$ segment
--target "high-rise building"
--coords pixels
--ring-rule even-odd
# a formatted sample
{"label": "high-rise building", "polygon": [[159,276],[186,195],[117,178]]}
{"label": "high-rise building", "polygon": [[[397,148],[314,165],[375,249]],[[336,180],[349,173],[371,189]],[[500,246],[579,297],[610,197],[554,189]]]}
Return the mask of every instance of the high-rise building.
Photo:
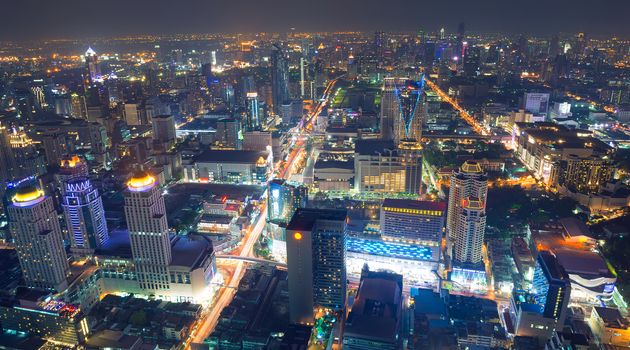
{"label": "high-rise building", "polygon": [[354,185],[356,190],[367,192],[420,194],[422,189],[421,173],[422,159],[421,148],[417,142],[402,142],[396,147],[393,141],[375,140],[357,140],[355,145],[354,168],[355,180]]}
{"label": "high-rise building", "polygon": [[455,225],[453,259],[453,264],[459,267],[465,268],[476,267],[482,267],[482,249],[486,223],[485,205],[483,201],[475,197],[468,197],[462,201]]}
{"label": "high-rise building", "polygon": [[287,255],[289,298],[289,314],[291,323],[312,324],[315,308],[324,308],[344,312],[346,303],[346,224],[347,212],[343,210],[317,209],[310,209],[298,208],[287,227]]}
{"label": "high-rise building", "polygon": [[124,192],[125,202],[125,214],[129,231],[132,255],[138,276],[140,288],[152,292],[157,296],[161,296],[169,290],[169,265],[171,261],[171,249],[164,198],[155,177],[145,172],[140,171],[133,175],[127,183],[127,187]]}
{"label": "high-rise building", "polygon": [[101,79],[101,72],[98,57],[95,51],[90,47],[85,53],[85,60],[86,68],[88,72],[88,77],[90,84],[91,84],[100,79]]}
{"label": "high-rise building", "polygon": [[246,116],[244,128],[247,131],[257,131],[261,129],[260,110],[258,96],[258,92],[248,92],[246,96],[247,108],[246,112]]}
{"label": "high-rise building", "polygon": [[459,170],[452,173],[451,178],[447,218],[447,246],[451,256],[453,269],[452,280],[459,282],[477,284],[486,282],[482,251],[485,232],[486,220],[487,175],[483,172],[480,164],[474,161],[466,161]]}
{"label": "high-rise building", "polygon": [[268,182],[268,213],[267,222],[273,222],[288,223],[297,209],[306,207],[308,199],[308,190],[305,186],[280,179],[275,179]]}
{"label": "high-rise building", "polygon": [[532,293],[537,304],[541,306],[541,311],[544,317],[556,319],[561,329],[565,319],[571,291],[571,284],[569,276],[553,254],[548,251],[540,251],[538,256],[532,284]]}
{"label": "high-rise building", "polygon": [[283,103],[290,100],[289,89],[288,85],[289,79],[288,64],[286,55],[283,49],[274,43],[272,50],[271,63],[271,70],[273,109],[276,114],[280,114],[280,108]]}
{"label": "high-rise building", "polygon": [[589,157],[581,157],[572,154],[567,156],[565,159],[560,161],[558,184],[573,192],[586,193],[597,193],[600,189],[604,185],[613,178],[615,168],[612,161],[607,155],[597,157],[593,156]]}
{"label": "high-rise building", "polygon": [[381,118],[380,122],[381,130],[381,138],[387,140],[393,140],[397,143],[403,140],[412,140],[419,141],[422,133],[422,99],[424,83],[424,79],[417,81],[405,78],[386,78],[383,80],[381,104]]}
{"label": "high-rise building", "polygon": [[233,149],[239,149],[241,144],[241,129],[239,121],[235,119],[229,118],[222,118],[217,123],[217,128],[216,135],[214,141],[216,145],[222,148]]}
{"label": "high-rise building", "polygon": [[550,251],[540,251],[537,258],[532,287],[529,291],[514,290],[510,302],[510,317],[513,323],[515,335],[536,338],[541,345],[547,342],[554,332],[563,330],[571,294],[571,286],[569,274],[564,269],[555,256]]}
{"label": "high-rise building", "polygon": [[171,115],[158,115],[153,117],[151,121],[152,122],[153,138],[154,142],[160,145],[161,149],[167,150],[174,146],[176,142],[176,130],[174,117]]}
{"label": "high-rise building", "polygon": [[460,168],[451,175],[448,205],[447,222],[446,228],[448,236],[451,240],[455,239],[455,230],[464,200],[471,198],[475,198],[482,202],[485,208],[487,193],[487,177],[479,163],[474,161],[466,161]]}
{"label": "high-rise building", "polygon": [[[16,162],[11,145],[10,134],[8,128],[4,125],[0,125],[0,183],[6,183],[13,179],[15,172]],[[5,188],[0,188],[1,193]],[[1,187],[5,187],[4,185]]]}
{"label": "high-rise building", "polygon": [[71,253],[81,256],[90,254],[97,248],[107,243],[109,236],[102,200],[98,191],[92,184],[88,176],[86,163],[76,156],[65,158],[61,161],[58,177],[61,183],[62,203],[67,228],[71,241]]}
{"label": "high-rise building", "polygon": [[66,278],[69,272],[69,267],[63,243],[61,229],[52,198],[48,196],[39,188],[32,186],[27,186],[19,189],[12,199],[12,203],[8,206],[9,226],[11,235],[14,239],[24,280],[28,286],[40,288],[49,288],[58,291],[64,290],[67,286]]}

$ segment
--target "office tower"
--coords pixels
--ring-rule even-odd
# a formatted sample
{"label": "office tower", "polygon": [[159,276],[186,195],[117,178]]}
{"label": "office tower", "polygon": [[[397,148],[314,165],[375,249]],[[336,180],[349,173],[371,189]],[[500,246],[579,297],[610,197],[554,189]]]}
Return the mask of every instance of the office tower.
{"label": "office tower", "polygon": [[486,223],[485,202],[475,197],[468,197],[463,200],[455,223],[453,259],[453,265],[462,268],[477,268],[483,272],[482,255],[482,249]]}
{"label": "office tower", "polygon": [[386,78],[383,80],[381,104],[381,138],[385,140],[393,140],[397,143],[403,140],[411,140],[420,141],[422,132],[422,97],[424,85],[424,80],[422,77],[419,82],[405,78]]}
{"label": "office tower", "polygon": [[464,53],[463,62],[463,66],[464,74],[468,77],[476,77],[480,72],[480,50],[476,47],[466,46]]}
{"label": "office tower", "polygon": [[446,202],[436,202],[405,199],[385,199],[382,204],[380,212],[380,224],[381,234],[384,239],[389,240],[420,243],[435,246],[441,243],[445,220],[446,206]]}
{"label": "office tower", "polygon": [[287,255],[290,321],[293,323],[312,324],[315,308],[324,308],[344,312],[346,303],[346,265],[345,261],[346,251],[346,220],[347,214],[345,210],[311,209],[298,208],[292,217],[287,227]]}
{"label": "office tower", "polygon": [[386,42],[387,40],[384,32],[382,31],[377,31],[374,35],[373,48],[374,46],[374,54],[376,58],[379,66],[383,59],[384,53],[384,52],[386,48]]}
{"label": "office tower", "polygon": [[445,38],[445,28],[441,28],[439,32],[439,38],[440,40],[444,40]]}
{"label": "office tower", "polygon": [[570,299],[571,289],[569,276],[553,254],[548,251],[540,251],[537,260],[532,285],[532,292],[535,302],[540,306],[542,314],[545,318],[554,318],[558,323],[558,329],[562,329],[566,315],[568,303]]}
{"label": "office tower", "polygon": [[[0,183],[4,183],[8,182],[13,179],[15,172],[16,164],[16,160],[14,156],[13,151],[11,146],[10,133],[8,129],[5,125],[0,124]],[[0,188],[0,192],[4,191],[4,185]]]}
{"label": "office tower", "polygon": [[419,81],[407,80],[402,84],[396,83],[396,100],[400,113],[399,117],[394,119],[394,141],[398,143],[402,141],[420,141],[422,133],[423,116],[422,113],[422,98],[424,86],[424,77],[422,76]]}
{"label": "office tower", "polygon": [[223,148],[232,149],[239,149],[241,142],[241,130],[239,121],[235,119],[229,118],[222,118],[217,123],[217,129],[214,141],[216,145]]}
{"label": "office tower", "polygon": [[171,115],[158,115],[153,117],[151,121],[152,125],[154,143],[157,143],[161,149],[167,150],[171,148],[175,145],[176,141],[176,130],[174,117]]}
{"label": "office tower", "polygon": [[459,59],[460,63],[461,62],[464,55],[465,46],[464,42],[465,30],[465,24],[461,21],[458,26],[457,32],[456,45],[456,55]]}
{"label": "office tower", "polygon": [[375,140],[357,140],[355,144],[354,169],[355,177],[354,185],[356,190],[364,192],[397,193],[420,194],[422,189],[422,159],[421,148],[417,142],[402,142],[396,147],[393,141]]}
{"label": "office tower", "polygon": [[308,200],[308,188],[297,183],[295,183],[281,179],[274,179],[268,182],[268,214],[267,221],[270,222],[287,223],[292,218],[293,214],[297,209],[306,207]]}
{"label": "office tower", "polygon": [[155,177],[143,171],[139,171],[132,176],[127,183],[127,187],[124,192],[125,202],[125,215],[129,232],[133,259],[138,277],[140,288],[148,291],[152,291],[158,296],[169,290],[169,272],[168,267],[171,262],[171,248],[164,199]]}
{"label": "office tower", "polygon": [[394,140],[394,121],[400,114],[397,104],[396,97],[396,80],[402,80],[402,78],[384,78],[383,83],[381,97],[380,124],[380,128],[381,138],[384,140]]}
{"label": "office tower", "polygon": [[401,329],[403,325],[403,307],[402,303],[403,275],[386,272],[377,272],[369,271],[366,266],[362,272],[357,294],[345,324],[343,338],[343,348],[347,350],[392,350],[402,348]]}
{"label": "office tower", "polygon": [[305,94],[305,82],[306,84],[305,77],[305,59],[304,57],[300,57],[300,98],[304,100]]}
{"label": "office tower", "polygon": [[97,189],[92,184],[87,174],[87,166],[83,160],[75,156],[61,161],[61,166],[58,177],[62,182],[62,204],[67,228],[71,241],[71,253],[81,256],[91,254],[95,248],[102,246],[108,241],[109,235],[102,200]]}
{"label": "office tower", "polygon": [[19,189],[12,199],[12,203],[8,206],[9,229],[14,240],[24,280],[28,286],[53,289],[59,292],[64,290],[67,286],[66,278],[69,273],[69,267],[62,239],[62,234],[52,198],[48,196],[40,189],[34,186],[27,186]]}
{"label": "office tower", "polygon": [[261,130],[260,110],[258,96],[258,92],[248,92],[246,96],[246,116],[245,123],[244,127],[245,131],[254,131]]}
{"label": "office tower", "polygon": [[272,48],[271,65],[272,92],[273,106],[274,113],[279,114],[281,105],[290,99],[288,84],[289,77],[287,57],[282,48],[275,43]]}
{"label": "office tower", "polygon": [[86,67],[88,74],[89,83],[92,84],[96,81],[101,79],[101,72],[98,57],[94,50],[90,47],[85,53],[85,61]]}
{"label": "office tower", "polygon": [[46,160],[48,166],[54,166],[58,165],[63,155],[67,153],[66,133],[59,131],[48,131],[43,133],[40,140],[43,147],[44,152]]}
{"label": "office tower", "polygon": [[487,176],[483,171],[480,164],[474,161],[466,161],[460,168],[451,175],[448,205],[447,219],[447,223],[446,227],[448,236],[451,240],[455,240],[455,230],[457,223],[460,219],[460,215],[462,210],[462,205],[465,200],[469,198],[477,198],[485,209],[487,193]]}

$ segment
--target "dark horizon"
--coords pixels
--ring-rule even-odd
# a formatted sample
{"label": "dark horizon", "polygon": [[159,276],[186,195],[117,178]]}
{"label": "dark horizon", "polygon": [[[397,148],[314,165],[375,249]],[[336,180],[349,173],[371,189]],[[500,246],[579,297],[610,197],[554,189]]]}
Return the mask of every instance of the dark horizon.
{"label": "dark horizon", "polygon": [[163,35],[195,33],[232,33],[287,32],[294,28],[297,32],[374,31],[416,31],[422,29],[434,32],[443,26],[448,33],[453,33],[460,22],[465,22],[467,32],[519,34],[546,36],[562,33],[584,32],[592,36],[611,36],[630,37],[630,27],[627,23],[627,16],[630,12],[630,3],[616,0],[604,0],[597,2],[586,0],[569,1],[565,0],[530,0],[521,5],[514,2],[495,0],[481,0],[477,2],[462,0],[439,2],[392,0],[385,2],[375,0],[347,1],[321,0],[317,2],[282,0],[269,1],[253,0],[230,1],[226,0],[183,0],[177,1],[155,0],[112,0],[105,3],[70,0],[43,2],[36,0],[0,0],[0,5],[5,15],[0,23],[0,40],[75,39],[129,35]]}

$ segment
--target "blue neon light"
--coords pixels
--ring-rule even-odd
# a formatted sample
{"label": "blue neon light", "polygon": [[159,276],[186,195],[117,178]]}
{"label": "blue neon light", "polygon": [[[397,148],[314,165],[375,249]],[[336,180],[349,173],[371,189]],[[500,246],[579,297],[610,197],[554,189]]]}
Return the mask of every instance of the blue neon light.
{"label": "blue neon light", "polygon": [[433,255],[430,247],[420,245],[397,242],[391,242],[376,240],[371,240],[352,237],[349,237],[347,241],[347,252],[353,252],[387,257],[400,258],[414,260],[432,260]]}

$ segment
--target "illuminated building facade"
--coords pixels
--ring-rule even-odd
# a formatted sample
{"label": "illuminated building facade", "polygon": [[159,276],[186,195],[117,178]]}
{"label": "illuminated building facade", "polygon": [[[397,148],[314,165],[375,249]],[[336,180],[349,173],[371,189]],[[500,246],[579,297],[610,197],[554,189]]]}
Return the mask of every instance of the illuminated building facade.
{"label": "illuminated building facade", "polygon": [[268,214],[267,221],[272,222],[281,222],[288,223],[296,209],[306,207],[308,199],[308,190],[305,186],[280,179],[275,179],[268,182]]}
{"label": "illuminated building facade", "polygon": [[418,82],[407,78],[395,77],[383,79],[381,106],[381,117],[380,121],[381,133],[381,138],[385,140],[393,140],[397,143],[401,140],[420,140],[422,132],[422,99],[424,84],[423,76]]}
{"label": "illuminated building facade", "polygon": [[571,293],[571,284],[568,275],[555,256],[551,253],[547,251],[541,251],[538,256],[532,284],[532,293],[537,304],[540,305],[543,316],[547,318],[552,318],[558,321],[559,326],[563,326]]}
{"label": "illuminated building facade", "polygon": [[392,141],[374,140],[357,140],[355,147],[354,165],[355,175],[355,190],[363,192],[398,193],[420,194],[422,185],[421,176],[422,158],[421,151],[416,142],[410,143],[401,143],[397,148]]}
{"label": "illuminated building facade", "polygon": [[9,222],[9,227],[11,235],[14,239],[24,279],[27,285],[33,287],[53,289],[57,291],[63,291],[67,286],[66,278],[69,273],[69,267],[63,243],[61,230],[52,198],[47,196],[40,188],[28,186],[19,189],[12,199],[12,203],[8,206]]}
{"label": "illuminated building facade", "polygon": [[85,53],[85,62],[88,73],[88,78],[91,85],[96,81],[101,79],[101,72],[98,57],[95,51],[90,47]]}
{"label": "illuminated building facade", "polygon": [[258,96],[258,92],[248,92],[246,95],[246,101],[247,105],[246,116],[244,128],[247,131],[258,131],[261,129],[260,110]]}
{"label": "illuminated building facade", "polygon": [[60,168],[57,178],[61,185],[62,204],[67,228],[70,238],[72,253],[80,256],[92,253],[96,247],[101,246],[106,243],[109,236],[102,200],[98,191],[92,184],[88,176],[87,164],[77,156],[64,157],[60,163]]}
{"label": "illuminated building facade", "polygon": [[487,193],[487,177],[479,163],[474,161],[466,161],[460,168],[451,175],[448,205],[447,222],[446,227],[448,235],[451,240],[455,239],[456,226],[462,210],[462,205],[467,198],[477,198],[485,208]]}
{"label": "illuminated building facade", "polygon": [[289,301],[289,314],[291,323],[312,324],[315,308],[323,308],[344,311],[346,302],[346,220],[347,214],[345,210],[311,209],[298,208],[287,227],[287,254]]}
{"label": "illuminated building facade", "polygon": [[463,200],[455,227],[454,238],[453,261],[454,265],[465,266],[479,266],[483,271],[482,258],[482,249],[486,223],[485,207],[483,202],[476,198],[469,197]]}
{"label": "illuminated building facade", "polygon": [[439,261],[440,249],[444,227],[446,208],[446,203],[442,202],[437,202],[421,201],[402,199],[385,199],[381,207],[380,220],[381,235],[383,239],[397,241],[420,244],[424,246],[429,247],[433,250],[432,260]]}
{"label": "illuminated building facade", "polygon": [[78,306],[66,303],[60,300],[52,299],[50,295],[33,300],[28,296],[17,300],[10,300],[0,304],[0,322],[3,327],[3,331],[14,331],[27,333],[66,347],[72,348],[86,341],[90,331],[86,317]]}
{"label": "illuminated building facade", "polygon": [[127,188],[124,192],[125,200],[125,214],[128,226],[133,259],[138,276],[140,287],[145,290],[149,290],[160,296],[169,289],[169,274],[168,267],[172,259],[164,199],[161,191],[154,177],[146,172],[137,172],[127,183]]}
{"label": "illuminated building facade", "polygon": [[610,146],[592,136],[588,131],[572,130],[554,123],[515,123],[513,130],[513,141],[517,156],[530,171],[549,188],[558,188],[576,191],[580,189],[589,193],[597,190],[599,185],[604,185],[612,176],[614,167],[609,159],[613,150]]}

